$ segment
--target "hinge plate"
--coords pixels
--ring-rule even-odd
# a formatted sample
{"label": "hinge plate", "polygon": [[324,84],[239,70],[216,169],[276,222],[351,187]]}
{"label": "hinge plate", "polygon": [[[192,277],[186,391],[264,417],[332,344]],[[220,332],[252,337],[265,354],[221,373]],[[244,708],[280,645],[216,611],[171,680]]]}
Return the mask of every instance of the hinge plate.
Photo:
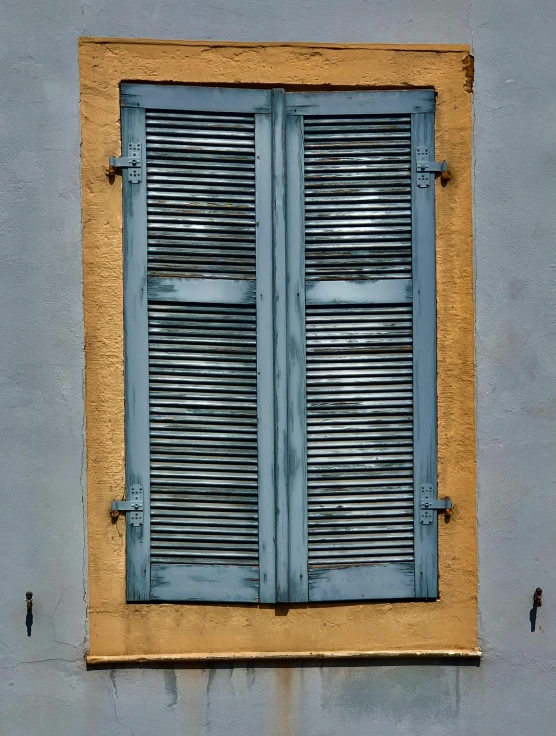
{"label": "hinge plate", "polygon": [[434,517],[434,511],[441,512],[445,512],[453,507],[451,500],[447,498],[441,499],[434,498],[434,489],[432,484],[423,484],[420,488],[420,523],[424,525],[429,525],[433,523]]}
{"label": "hinge plate", "polygon": [[429,148],[425,146],[418,146],[416,149],[416,169],[417,173],[416,180],[417,186],[421,188],[430,188],[431,176],[429,175],[448,171],[448,166],[445,161],[441,162],[429,161]]}
{"label": "hinge plate", "polygon": [[139,183],[142,181],[141,164],[142,144],[138,141],[134,140],[129,142],[128,147],[128,157],[109,157],[109,166],[114,169],[127,169],[127,181],[131,183]]}
{"label": "hinge plate", "polygon": [[124,512],[129,513],[130,526],[142,526],[144,522],[143,488],[140,484],[133,484],[130,488],[127,494],[127,499],[123,501],[113,501],[111,507],[113,511]]}

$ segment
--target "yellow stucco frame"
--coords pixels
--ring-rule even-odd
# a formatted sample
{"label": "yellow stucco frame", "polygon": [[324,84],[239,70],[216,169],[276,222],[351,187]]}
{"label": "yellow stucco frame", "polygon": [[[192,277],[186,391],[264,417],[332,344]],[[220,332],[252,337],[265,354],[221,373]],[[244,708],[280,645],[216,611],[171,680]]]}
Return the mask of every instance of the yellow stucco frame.
{"label": "yellow stucco frame", "polygon": [[[110,661],[284,657],[394,656],[407,654],[459,656],[477,655],[477,567],[475,500],[474,351],[471,173],[472,100],[472,60],[467,46],[408,46],[147,41],[85,38],[80,41],[85,349],[86,359],[87,503],[89,563],[90,664]],[[436,140],[437,159],[449,161],[452,179],[444,188],[437,182],[438,421],[438,463],[439,495],[452,497],[455,511],[449,523],[439,520],[440,599],[434,602],[272,606],[149,604],[127,604],[125,598],[125,523],[110,519],[110,501],[122,496],[124,485],[124,424],[121,178],[107,178],[107,158],[120,152],[119,83],[132,81],[326,88],[387,88],[432,87],[437,91]]]}

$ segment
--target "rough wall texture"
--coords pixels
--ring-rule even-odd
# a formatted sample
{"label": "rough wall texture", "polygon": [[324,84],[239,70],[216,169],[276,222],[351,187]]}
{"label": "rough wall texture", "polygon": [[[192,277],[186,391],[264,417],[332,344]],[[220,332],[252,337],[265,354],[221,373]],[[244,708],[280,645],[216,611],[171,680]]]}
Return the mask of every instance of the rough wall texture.
{"label": "rough wall texture", "polygon": [[[556,717],[554,523],[555,513],[556,325],[553,283],[556,263],[552,234],[556,225],[556,162],[553,139],[556,86],[553,52],[556,12],[553,0],[420,0],[320,0],[188,2],[138,0],[134,3],[61,0],[42,3],[3,1],[0,37],[2,103],[0,109],[0,240],[4,254],[0,274],[0,433],[0,561],[0,734],[20,736],[38,732],[63,736],[175,734],[253,734],[418,736],[552,734]],[[83,385],[77,39],[78,35],[406,43],[472,43],[475,55],[475,235],[480,597],[480,630],[485,657],[480,667],[422,664],[265,667],[85,670],[82,657],[85,639],[83,492]],[[36,594],[32,637],[25,635],[24,593],[29,588]],[[539,584],[546,591],[533,634],[529,620],[532,590]]]}

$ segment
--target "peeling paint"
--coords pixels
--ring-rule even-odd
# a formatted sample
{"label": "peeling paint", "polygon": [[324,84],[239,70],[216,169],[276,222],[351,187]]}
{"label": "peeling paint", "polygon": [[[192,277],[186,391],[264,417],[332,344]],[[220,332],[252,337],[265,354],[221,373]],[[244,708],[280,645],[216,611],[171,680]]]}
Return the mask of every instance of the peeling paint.
{"label": "peeling paint", "polygon": [[470,93],[474,92],[473,91],[474,79],[474,56],[469,54],[463,59],[462,64],[465,75],[465,90]]}

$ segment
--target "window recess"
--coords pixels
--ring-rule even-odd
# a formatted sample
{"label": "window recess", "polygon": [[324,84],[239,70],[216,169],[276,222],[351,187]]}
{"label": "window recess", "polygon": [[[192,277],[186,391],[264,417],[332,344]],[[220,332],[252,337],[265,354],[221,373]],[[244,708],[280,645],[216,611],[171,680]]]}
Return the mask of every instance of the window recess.
{"label": "window recess", "polygon": [[[123,183],[127,497],[132,487],[142,487],[143,523],[127,522],[127,597],[129,601],[214,601],[252,603],[419,599],[438,596],[437,523],[422,513],[444,506],[436,498],[436,359],[434,174],[442,168],[434,162],[434,94],[432,90],[302,93],[267,90],[124,84],[122,88],[122,151],[141,152]],[[431,160],[423,167],[425,149]]]}

